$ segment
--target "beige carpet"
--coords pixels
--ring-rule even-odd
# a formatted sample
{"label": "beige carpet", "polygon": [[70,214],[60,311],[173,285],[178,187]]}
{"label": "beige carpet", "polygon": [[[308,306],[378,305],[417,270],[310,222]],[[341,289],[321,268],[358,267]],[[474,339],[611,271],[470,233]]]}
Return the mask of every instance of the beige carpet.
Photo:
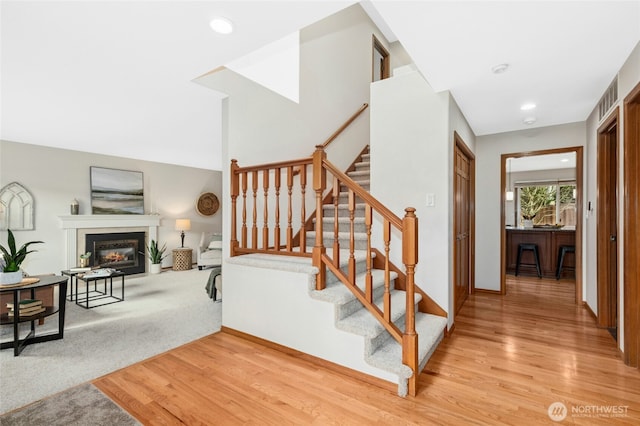
{"label": "beige carpet", "polygon": [[[204,290],[210,271],[193,269],[188,271],[166,271],[160,274],[126,279],[125,292],[125,301],[87,310],[68,301],[64,339],[27,346],[19,357],[14,357],[12,348],[0,351],[0,414],[26,405],[168,350],[218,331],[221,324],[221,303],[213,303]],[[38,334],[57,328],[56,317],[49,317],[44,326],[37,326]],[[12,338],[12,326],[4,325],[0,331],[3,341]]]}
{"label": "beige carpet", "polygon": [[76,426],[133,426],[141,424],[91,384],[83,384],[32,404],[22,409],[16,410],[0,416],[0,426],[51,426],[55,425]]}

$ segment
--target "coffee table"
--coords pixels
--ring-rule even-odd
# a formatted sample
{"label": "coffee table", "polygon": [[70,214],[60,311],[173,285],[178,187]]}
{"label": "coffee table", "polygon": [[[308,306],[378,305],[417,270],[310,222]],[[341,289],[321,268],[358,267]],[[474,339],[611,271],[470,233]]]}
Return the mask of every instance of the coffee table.
{"label": "coffee table", "polygon": [[[80,306],[86,309],[97,307],[119,302],[124,301],[125,279],[125,273],[121,271],[113,271],[110,275],[102,276],[89,276],[85,274],[78,274],[75,281],[76,305]],[[120,292],[120,297],[114,295],[113,286],[113,278],[121,277]],[[85,292],[78,292],[78,281],[83,281],[86,285]],[[103,285],[103,290],[98,289],[101,280]],[[102,303],[93,303],[91,302],[106,301]],[[93,283],[93,290],[90,289],[91,283]]]}

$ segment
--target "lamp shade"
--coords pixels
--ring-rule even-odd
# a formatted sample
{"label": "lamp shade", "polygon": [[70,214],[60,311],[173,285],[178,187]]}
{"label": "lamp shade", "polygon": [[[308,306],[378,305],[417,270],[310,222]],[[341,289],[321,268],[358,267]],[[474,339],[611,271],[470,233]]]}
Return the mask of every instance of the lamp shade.
{"label": "lamp shade", "polygon": [[191,224],[190,219],[177,219],[175,225],[175,229],[179,231],[186,231],[191,229]]}

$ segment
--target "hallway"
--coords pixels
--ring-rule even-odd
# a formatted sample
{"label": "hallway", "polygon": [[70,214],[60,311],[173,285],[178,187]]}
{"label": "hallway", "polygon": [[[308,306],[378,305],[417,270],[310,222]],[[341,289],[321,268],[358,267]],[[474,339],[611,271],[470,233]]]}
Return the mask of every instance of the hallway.
{"label": "hallway", "polygon": [[340,373],[301,354],[287,354],[223,332],[217,333],[96,380],[94,384],[145,424],[335,424],[489,424],[553,424],[547,412],[553,402],[565,403],[568,424],[636,424],[640,419],[640,372],[623,364],[612,339],[605,329],[596,329],[594,320],[586,310],[573,304],[573,282],[511,276],[506,297],[484,293],[471,294],[457,317],[455,330],[439,347],[420,377],[419,394],[414,398],[398,398],[393,392]]}

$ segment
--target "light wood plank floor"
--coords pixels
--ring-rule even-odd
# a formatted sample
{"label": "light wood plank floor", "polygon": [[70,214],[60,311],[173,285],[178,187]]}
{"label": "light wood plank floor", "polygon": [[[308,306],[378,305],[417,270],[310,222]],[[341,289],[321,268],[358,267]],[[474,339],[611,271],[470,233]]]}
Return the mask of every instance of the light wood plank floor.
{"label": "light wood plank floor", "polygon": [[[624,366],[609,332],[595,328],[593,319],[584,308],[573,304],[573,282],[509,277],[507,296],[479,293],[470,296],[456,319],[455,331],[439,347],[419,379],[418,397],[399,398],[391,392],[301,359],[225,333],[218,333],[103,377],[93,383],[145,425],[175,424],[198,425],[258,424],[280,425],[324,424],[371,425],[435,424],[454,425],[479,424],[557,424],[550,420],[547,408],[554,402],[563,402],[569,413],[562,424],[640,424],[640,370]],[[602,410],[617,410],[616,418]]]}

